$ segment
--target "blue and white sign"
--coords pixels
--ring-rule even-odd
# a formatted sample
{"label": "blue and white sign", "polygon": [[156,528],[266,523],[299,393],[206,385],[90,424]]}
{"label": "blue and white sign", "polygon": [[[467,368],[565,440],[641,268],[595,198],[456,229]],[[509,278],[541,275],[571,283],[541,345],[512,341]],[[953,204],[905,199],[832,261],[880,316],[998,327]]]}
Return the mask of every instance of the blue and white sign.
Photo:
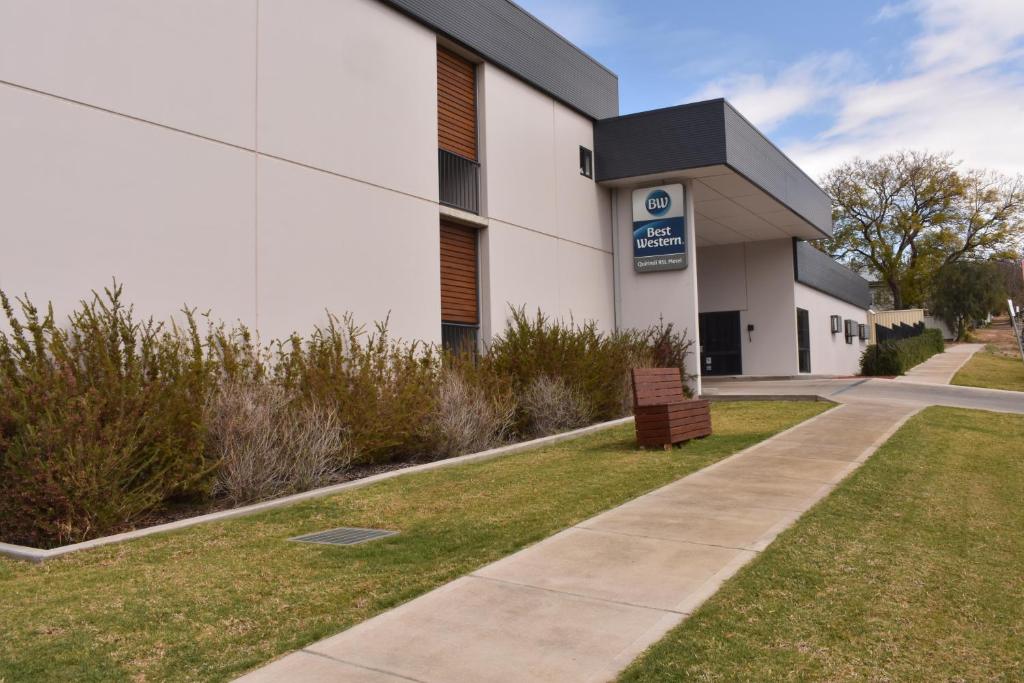
{"label": "blue and white sign", "polygon": [[632,195],[633,221],[633,241],[634,271],[645,272],[684,269],[688,266],[687,252],[684,195],[681,183],[635,190]]}

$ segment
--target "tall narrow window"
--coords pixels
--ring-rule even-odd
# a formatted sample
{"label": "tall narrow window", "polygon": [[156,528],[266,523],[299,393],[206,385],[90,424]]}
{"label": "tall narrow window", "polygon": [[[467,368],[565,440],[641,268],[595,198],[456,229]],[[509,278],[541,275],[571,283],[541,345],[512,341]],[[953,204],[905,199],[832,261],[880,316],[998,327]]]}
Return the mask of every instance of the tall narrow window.
{"label": "tall narrow window", "polygon": [[445,349],[454,353],[474,353],[477,348],[479,321],[478,286],[478,239],[477,230],[441,221],[440,228],[440,243],[441,251],[440,268],[442,323],[442,342]]}
{"label": "tall narrow window", "polygon": [[437,51],[437,96],[439,199],[442,204],[474,213],[480,212],[477,119],[476,65],[453,52],[438,46]]}
{"label": "tall narrow window", "polygon": [[800,373],[811,373],[811,360],[810,335],[809,314],[807,310],[798,308],[797,313],[798,356],[799,370]]}
{"label": "tall narrow window", "polygon": [[580,174],[588,178],[593,178],[593,154],[591,150],[581,146],[579,148],[579,166]]}
{"label": "tall narrow window", "polygon": [[476,68],[473,63],[442,47],[437,47],[438,108],[438,147],[473,161],[477,160]]}

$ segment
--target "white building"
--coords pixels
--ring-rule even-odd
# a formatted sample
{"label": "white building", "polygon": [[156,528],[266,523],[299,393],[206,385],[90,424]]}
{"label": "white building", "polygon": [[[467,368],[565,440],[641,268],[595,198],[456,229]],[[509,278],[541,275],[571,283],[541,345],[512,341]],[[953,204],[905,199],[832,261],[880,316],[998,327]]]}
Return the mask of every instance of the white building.
{"label": "white building", "polygon": [[[870,302],[867,283],[808,246],[831,233],[829,201],[820,188],[722,99],[619,117],[617,76],[507,0],[177,0],[173,2],[0,0],[0,288],[69,310],[82,297],[117,277],[140,312],[167,318],[187,303],[258,328],[265,339],[311,329],[329,308],[367,322],[388,318],[395,335],[434,342],[483,343],[504,328],[510,305],[613,326],[647,326],[662,319],[703,338],[703,374],[781,375],[854,373],[863,347],[857,329]],[[670,257],[634,255],[634,193],[639,207],[657,187],[674,200],[668,214],[684,216],[662,235]]]}

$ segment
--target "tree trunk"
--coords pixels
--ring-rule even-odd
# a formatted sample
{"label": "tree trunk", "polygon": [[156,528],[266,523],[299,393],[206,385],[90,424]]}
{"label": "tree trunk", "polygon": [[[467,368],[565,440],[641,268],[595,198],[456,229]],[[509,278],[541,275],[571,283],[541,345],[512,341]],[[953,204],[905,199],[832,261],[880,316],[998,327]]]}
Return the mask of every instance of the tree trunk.
{"label": "tree trunk", "polygon": [[899,310],[903,308],[903,303],[901,286],[898,280],[889,278],[887,282],[891,292],[893,300],[893,306],[894,310]]}

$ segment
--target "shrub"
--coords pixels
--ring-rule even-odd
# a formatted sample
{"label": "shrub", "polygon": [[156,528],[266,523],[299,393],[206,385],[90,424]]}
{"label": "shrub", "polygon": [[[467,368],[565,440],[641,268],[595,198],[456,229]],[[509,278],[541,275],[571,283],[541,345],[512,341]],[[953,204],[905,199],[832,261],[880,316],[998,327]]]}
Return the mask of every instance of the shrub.
{"label": "shrub", "polygon": [[472,381],[463,367],[456,366],[446,368],[440,375],[436,408],[428,438],[433,444],[433,453],[440,457],[448,457],[481,451],[498,446],[508,439],[514,423],[516,404],[510,391],[497,390],[489,392],[478,382]]}
{"label": "shrub", "polygon": [[243,504],[320,487],[329,483],[349,465],[351,455],[335,412],[310,403],[301,404],[282,387],[271,384],[227,382],[208,400],[204,416],[208,431],[207,450],[210,458],[219,463],[215,492],[236,504]]}
{"label": "shrub", "polygon": [[526,435],[533,437],[540,437],[585,426],[593,419],[593,410],[587,397],[567,383],[563,378],[542,375],[533,379],[526,388],[520,400],[528,425]]}
{"label": "shrub", "polygon": [[184,310],[183,326],[136,320],[117,283],[81,305],[63,326],[56,324],[51,309],[42,315],[26,298],[17,315],[8,298],[0,294],[10,333],[0,332],[0,539],[39,546],[74,542],[124,528],[175,503],[206,502],[215,497],[243,503],[324,485],[350,464],[375,463],[428,456],[444,457],[486,449],[514,437],[544,435],[627,414],[631,403],[628,369],[640,366],[679,366],[685,375],[685,358],[693,344],[669,326],[601,333],[593,321],[579,325],[513,310],[509,327],[482,357],[447,357],[432,346],[390,338],[386,321],[369,334],[349,317],[331,317],[307,337],[296,335],[264,346],[245,326],[229,327],[208,318],[206,334],[200,334],[193,311]]}
{"label": "shrub", "polygon": [[0,535],[6,541],[36,545],[73,542],[126,525],[169,498],[201,496],[208,491],[214,467],[205,457],[202,403],[213,379],[192,314],[186,310],[184,329],[134,319],[132,308],[122,303],[122,288],[117,285],[81,304],[62,328],[55,323],[52,308],[42,316],[27,298],[20,301],[22,322],[5,294],[0,297],[11,333],[0,332]]}
{"label": "shrub", "polygon": [[355,463],[377,463],[423,454],[422,436],[429,431],[431,414],[435,411],[437,378],[440,362],[432,348],[414,342],[406,343],[389,337],[386,321],[378,324],[374,334],[368,334],[347,315],[341,318],[329,314],[326,327],[316,327],[307,341],[296,335],[277,345],[275,374],[282,385],[298,394],[305,401],[328,408],[336,413],[351,442]]}
{"label": "shrub", "polygon": [[[628,414],[632,401],[628,370],[633,367],[679,367],[685,379],[690,378],[685,369],[685,356],[692,350],[693,342],[674,330],[673,326],[660,324],[644,330],[622,330],[603,335],[592,320],[580,325],[551,319],[539,311],[532,317],[527,316],[523,308],[512,308],[509,325],[505,332],[495,337],[482,361],[493,374],[507,378],[519,396],[538,378],[559,378],[576,394],[585,398],[592,420],[609,420]],[[521,433],[532,433],[529,416],[521,409],[517,418],[517,430]]]}
{"label": "shrub", "polygon": [[921,335],[900,340],[888,341],[868,346],[861,357],[861,374],[867,376],[887,376],[900,375],[934,355],[944,350],[944,342],[940,331],[933,329],[926,329]]}

